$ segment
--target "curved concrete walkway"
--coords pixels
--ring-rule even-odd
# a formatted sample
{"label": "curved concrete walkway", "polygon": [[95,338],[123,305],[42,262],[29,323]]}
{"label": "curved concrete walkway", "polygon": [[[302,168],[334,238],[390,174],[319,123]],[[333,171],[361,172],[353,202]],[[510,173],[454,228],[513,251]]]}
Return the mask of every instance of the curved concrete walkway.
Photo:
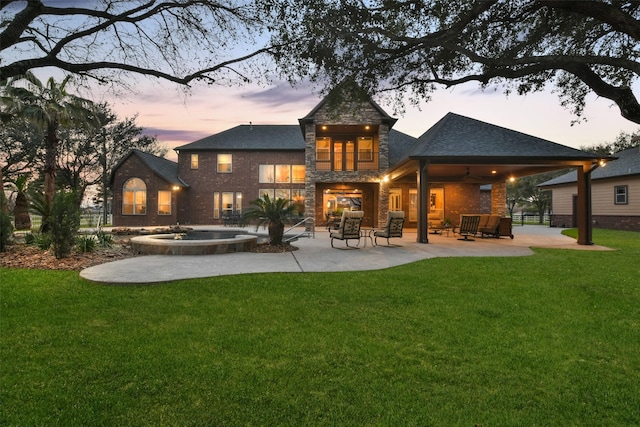
{"label": "curved concrete walkway", "polygon": [[[317,228],[315,238],[302,238],[294,243],[299,250],[285,253],[238,253],[215,255],[147,255],[107,263],[82,270],[80,276],[90,281],[117,284],[139,284],[224,275],[271,272],[324,272],[370,270],[382,269],[425,259],[439,257],[500,256],[524,256],[534,254],[530,247],[544,247],[583,250],[610,250],[596,245],[586,246],[577,244],[575,240],[561,234],[562,229],[539,226],[513,226],[514,238],[477,238],[473,241],[461,241],[453,236],[429,235],[429,244],[416,244],[416,230],[405,230],[403,239],[392,239],[390,242],[401,246],[372,246],[370,241],[362,239],[360,245],[361,249],[343,250],[331,248],[326,229]],[[335,246],[345,248],[344,241],[335,241]]]}

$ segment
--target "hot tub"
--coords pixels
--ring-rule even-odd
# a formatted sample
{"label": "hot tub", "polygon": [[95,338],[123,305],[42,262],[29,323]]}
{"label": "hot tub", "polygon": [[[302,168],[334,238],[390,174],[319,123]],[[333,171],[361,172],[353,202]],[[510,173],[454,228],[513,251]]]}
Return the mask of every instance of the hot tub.
{"label": "hot tub", "polygon": [[258,236],[250,235],[243,231],[235,230],[192,230],[185,234],[161,234],[133,237],[131,241],[132,249],[135,253],[142,254],[183,255],[208,255],[241,252],[248,252],[253,250],[257,247]]}

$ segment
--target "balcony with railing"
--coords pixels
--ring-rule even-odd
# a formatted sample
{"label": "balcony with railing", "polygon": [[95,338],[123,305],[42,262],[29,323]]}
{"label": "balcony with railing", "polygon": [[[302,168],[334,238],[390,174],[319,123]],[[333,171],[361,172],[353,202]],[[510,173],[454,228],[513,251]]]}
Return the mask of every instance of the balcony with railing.
{"label": "balcony with railing", "polygon": [[379,170],[379,153],[367,151],[369,152],[353,153],[333,153],[333,156],[327,155],[330,153],[316,153],[316,171],[364,171]]}

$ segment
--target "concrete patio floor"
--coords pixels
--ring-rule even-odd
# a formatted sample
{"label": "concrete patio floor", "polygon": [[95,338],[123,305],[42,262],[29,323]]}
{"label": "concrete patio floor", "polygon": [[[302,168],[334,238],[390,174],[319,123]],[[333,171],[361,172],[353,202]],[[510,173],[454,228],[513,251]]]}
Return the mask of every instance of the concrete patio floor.
{"label": "concrete patio floor", "polygon": [[[147,255],[107,263],[82,270],[79,276],[94,282],[118,284],[131,284],[154,283],[183,279],[238,274],[270,272],[326,272],[382,269],[434,257],[521,256],[533,255],[532,247],[538,247],[579,250],[611,250],[597,245],[578,245],[575,240],[561,234],[562,229],[543,226],[525,226],[513,226],[514,239],[503,237],[499,239],[478,237],[473,241],[461,241],[453,236],[429,234],[429,244],[416,243],[416,230],[405,230],[403,239],[391,239],[391,243],[399,246],[372,246],[370,241],[361,240],[359,249],[335,249],[331,247],[326,229],[317,227],[315,238],[302,238],[292,244],[299,250],[285,253],[236,253],[216,255]],[[346,248],[343,241],[335,241],[335,247]],[[384,238],[377,243],[387,243]]]}

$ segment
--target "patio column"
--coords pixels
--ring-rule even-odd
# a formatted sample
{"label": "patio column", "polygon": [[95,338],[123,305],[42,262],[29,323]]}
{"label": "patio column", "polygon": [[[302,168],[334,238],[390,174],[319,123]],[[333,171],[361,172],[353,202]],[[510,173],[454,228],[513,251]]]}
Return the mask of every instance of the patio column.
{"label": "patio column", "polygon": [[592,245],[592,221],[591,198],[591,173],[593,169],[591,169],[591,164],[586,163],[577,168],[577,188],[578,192],[577,197],[577,218],[578,238],[577,243],[581,245]]}
{"label": "patio column", "polygon": [[427,221],[428,211],[427,203],[429,199],[429,188],[427,166],[428,164],[426,160],[421,159],[419,163],[419,168],[417,180],[418,194],[418,203],[417,212],[418,216],[417,229],[417,243],[429,243],[428,236],[428,225]]}

